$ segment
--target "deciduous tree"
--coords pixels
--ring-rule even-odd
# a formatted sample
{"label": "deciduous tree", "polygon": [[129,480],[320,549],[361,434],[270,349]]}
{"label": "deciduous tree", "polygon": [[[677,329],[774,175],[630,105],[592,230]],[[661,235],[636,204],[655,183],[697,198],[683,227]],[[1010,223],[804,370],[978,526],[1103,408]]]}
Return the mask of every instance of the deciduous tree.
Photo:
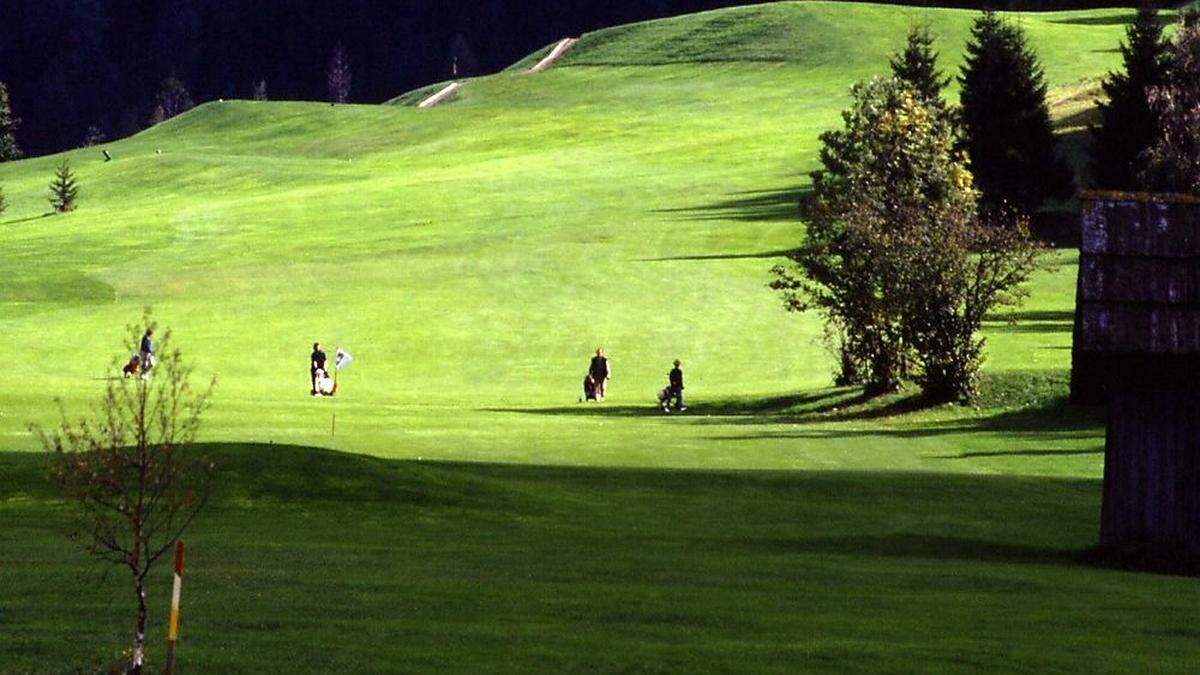
{"label": "deciduous tree", "polygon": [[1149,89],[1148,100],[1159,121],[1154,142],[1146,154],[1147,164],[1142,181],[1148,188],[1163,191],[1200,194],[1200,17],[1194,14],[1185,14],[1175,38],[1170,76],[1164,85]]}
{"label": "deciduous tree", "polygon": [[938,102],[923,97],[903,81],[894,78],[857,84],[852,90],[853,105],[843,113],[844,128],[822,134],[821,170],[813,174],[814,192],[804,239],[792,257],[794,267],[776,266],[773,287],[782,293],[789,310],[819,310],[843,351],[843,370],[860,364],[867,394],[891,392],[901,386],[903,362],[913,358],[916,368],[912,374],[930,400],[965,400],[973,397],[984,344],[978,333],[985,315],[998,305],[1018,300],[1021,287],[1036,263],[1037,251],[1022,220],[995,216],[985,223],[979,215],[978,196],[961,145],[957,117]]}
{"label": "deciduous tree", "polygon": [[[159,343],[159,359],[151,377],[110,380],[103,397],[90,416],[74,421],[66,419],[52,432],[34,428],[50,458],[50,476],[74,511],[75,537],[92,557],[127,570],[136,600],[136,612],[130,672],[139,673],[144,669],[147,616],[146,578],[153,566],[173,545],[204,506],[210,490],[213,466],[191,446],[213,386],[197,391],[190,386],[191,369],[184,362],[181,353],[170,346],[169,330]],[[125,354],[136,349],[140,326],[130,328]]]}

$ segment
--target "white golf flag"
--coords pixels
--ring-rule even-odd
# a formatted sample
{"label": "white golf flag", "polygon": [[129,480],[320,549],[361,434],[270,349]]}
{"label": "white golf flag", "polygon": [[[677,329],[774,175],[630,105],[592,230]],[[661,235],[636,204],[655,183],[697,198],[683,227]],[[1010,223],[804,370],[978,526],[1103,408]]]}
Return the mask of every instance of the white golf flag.
{"label": "white golf flag", "polygon": [[342,370],[353,360],[351,356],[340,348],[337,348],[335,356],[335,367],[338,371]]}

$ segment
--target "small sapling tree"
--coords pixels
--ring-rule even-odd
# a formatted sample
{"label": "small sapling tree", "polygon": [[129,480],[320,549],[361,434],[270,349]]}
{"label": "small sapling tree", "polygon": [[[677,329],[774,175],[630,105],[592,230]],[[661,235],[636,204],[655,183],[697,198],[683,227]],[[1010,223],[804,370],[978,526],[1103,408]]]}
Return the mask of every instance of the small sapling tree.
{"label": "small sapling tree", "polygon": [[50,203],[55,213],[64,213],[75,209],[78,189],[74,173],[69,164],[68,160],[64,159],[57,167],[54,179],[49,187],[51,192]]}
{"label": "small sapling tree", "polygon": [[[136,604],[130,673],[140,673],[145,665],[145,640],[147,620],[146,578],[155,563],[170,549],[204,506],[210,491],[213,465],[191,448],[213,385],[198,391],[190,386],[191,369],[185,364],[179,351],[171,347],[170,331],[166,331],[158,347],[160,357],[149,378],[111,379],[100,402],[89,417],[72,422],[66,419],[53,431],[34,429],[50,458],[50,477],[73,508],[75,536],[92,557],[127,570]],[[126,354],[137,348],[141,326],[130,327]]]}

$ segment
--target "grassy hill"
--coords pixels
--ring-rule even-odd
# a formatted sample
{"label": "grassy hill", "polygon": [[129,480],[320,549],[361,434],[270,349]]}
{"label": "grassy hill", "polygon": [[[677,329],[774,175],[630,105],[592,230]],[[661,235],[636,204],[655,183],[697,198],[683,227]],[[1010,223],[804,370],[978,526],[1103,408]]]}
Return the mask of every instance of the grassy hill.
{"label": "grassy hill", "polygon": [[[221,379],[205,432],[225,471],[220,499],[193,532],[184,641],[197,670],[277,670],[285,660],[311,670],[468,668],[850,670],[1091,670],[1148,664],[1163,671],[1195,661],[1194,585],[1178,580],[1087,569],[1070,554],[1094,541],[1103,431],[1092,413],[1061,408],[1073,310],[1074,254],[1060,251],[1024,308],[989,325],[988,395],[980,409],[947,408],[902,415],[904,397],[862,405],[851,392],[828,388],[830,365],[816,319],[785,314],[767,287],[768,269],[799,237],[793,206],[815,163],[818,133],[836,124],[852,81],[881,72],[911,21],[932,22],[948,70],[955,69],[972,12],[807,2],[749,6],[587,34],[556,68],[534,77],[515,70],[469,82],[455,102],[439,108],[239,102],[211,103],[107,149],[68,153],[82,183],[78,212],[46,218],[45,187],[59,156],[0,165],[11,208],[0,220],[0,323],[10,357],[0,398],[0,576],[14,593],[0,599],[0,670],[47,670],[96,658],[96,644],[120,644],[127,627],[117,578],[96,583],[88,565],[55,530],[63,515],[40,478],[27,422],[54,422],[56,396],[74,413],[99,393],[125,326],[150,303],[200,369]],[[1021,15],[1058,94],[1070,95],[1113,66],[1129,9]],[[310,400],[305,362],[316,339],[355,355],[337,400]],[[615,376],[606,405],[575,404],[589,352],[601,344],[612,354]],[[655,415],[649,406],[674,357],[683,359],[692,409],[683,418]]]}

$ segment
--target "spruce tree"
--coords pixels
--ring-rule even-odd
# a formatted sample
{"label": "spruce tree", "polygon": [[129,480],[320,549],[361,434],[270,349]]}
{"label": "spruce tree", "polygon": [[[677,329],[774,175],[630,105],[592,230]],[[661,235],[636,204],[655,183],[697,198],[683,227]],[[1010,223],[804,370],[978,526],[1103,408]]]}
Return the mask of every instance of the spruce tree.
{"label": "spruce tree", "polygon": [[1098,188],[1118,190],[1133,190],[1139,188],[1139,176],[1145,169],[1144,152],[1154,144],[1159,119],[1148,101],[1147,92],[1154,87],[1160,87],[1166,83],[1170,67],[1170,42],[1164,36],[1157,10],[1151,6],[1144,6],[1138,13],[1135,21],[1127,30],[1127,40],[1119,46],[1123,59],[1123,72],[1110,72],[1101,85],[1109,101],[1099,103],[1100,123],[1091,128],[1091,183]]}
{"label": "spruce tree", "polygon": [[945,78],[937,67],[937,53],[933,48],[934,38],[928,24],[917,24],[910,27],[906,40],[905,48],[891,57],[890,62],[893,76],[907,83],[925,101],[941,101],[942,90],[949,84],[949,78]]}
{"label": "spruce tree", "polygon": [[983,13],[973,24],[959,81],[962,113],[972,170],[986,207],[1010,206],[1032,214],[1050,198],[1067,198],[1073,189],[1071,168],[1056,153],[1057,142],[1050,121],[1043,70],[1021,29],[989,11]]}
{"label": "spruce tree", "polygon": [[20,120],[13,117],[11,110],[8,90],[5,82],[0,82],[0,162],[7,161],[20,158],[22,154],[16,142],[15,132]]}
{"label": "spruce tree", "polygon": [[50,185],[51,196],[50,201],[53,210],[57,213],[62,213],[74,210],[78,191],[77,185],[74,174],[70,167],[68,160],[64,159],[61,164],[57,167],[54,180]]}

